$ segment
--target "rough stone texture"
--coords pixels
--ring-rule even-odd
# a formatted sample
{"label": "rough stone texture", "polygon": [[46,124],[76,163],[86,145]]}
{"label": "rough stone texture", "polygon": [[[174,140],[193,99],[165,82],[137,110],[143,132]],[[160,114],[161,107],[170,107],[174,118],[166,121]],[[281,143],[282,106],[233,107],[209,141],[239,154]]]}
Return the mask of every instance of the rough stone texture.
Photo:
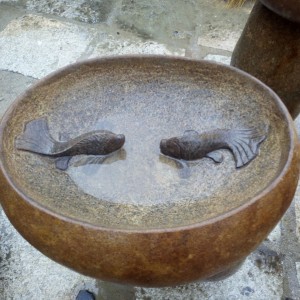
{"label": "rough stone texture", "polygon": [[29,15],[25,15],[19,19],[12,21],[0,34],[0,69],[17,72],[27,76],[39,78],[60,67],[76,61],[87,49],[90,41],[92,37],[88,29],[81,28],[72,24],[65,24],[53,19],[49,19],[41,16]]}
{"label": "rough stone texture", "polygon": [[249,256],[240,270],[233,276],[225,280],[218,282],[206,282],[187,285],[174,288],[153,289],[137,288],[137,298],[140,300],[147,299],[146,297],[157,300],[170,299],[180,300],[185,299],[210,299],[217,300],[230,299],[234,300],[253,299],[258,300],[281,299],[283,293],[282,278],[283,274],[282,267],[282,258],[279,253],[280,249],[280,238],[281,232],[279,224],[273,231],[262,245],[253,253]]}
{"label": "rough stone texture", "polygon": [[178,54],[182,55],[184,52],[181,48],[176,51],[169,51],[165,46],[154,41],[150,41],[144,42],[140,39],[120,30],[118,31],[113,29],[106,25],[91,28],[71,23],[64,23],[58,20],[30,14],[29,14],[10,22],[0,34],[0,68],[36,78],[40,78],[57,69],[81,59],[107,54],[109,55],[120,54],[137,54],[142,53],[147,54]]}
{"label": "rough stone texture", "polygon": [[300,81],[300,61],[299,57],[300,47],[300,24],[289,21],[277,15],[265,7],[259,2],[257,2],[251,14],[243,32],[233,52],[231,64],[253,75],[268,85],[280,96],[294,119],[300,112],[300,103],[299,99],[300,95],[299,87]]}
{"label": "rough stone texture", "polygon": [[[259,253],[254,253],[245,263],[241,269],[234,275],[228,279],[220,282],[204,283],[197,283],[175,288],[153,289],[148,289],[140,288],[137,292],[137,298],[141,300],[148,296],[151,299],[159,300],[168,299],[180,300],[185,299],[213,299],[217,300],[230,299],[234,300],[255,299],[265,300],[274,299],[280,299],[282,292],[281,273],[276,269],[269,269],[269,265],[265,265],[262,267],[257,267],[257,263],[250,261],[256,259],[255,255],[259,256]],[[280,261],[278,264],[280,269]],[[265,274],[262,270],[266,272]]]}
{"label": "rough stone texture", "polygon": [[0,3],[0,31],[1,31],[6,27],[9,22],[16,18],[20,17],[24,12],[20,9],[10,6],[5,5],[1,5],[1,0]]}
{"label": "rough stone texture", "polygon": [[153,41],[148,41],[144,42],[140,41],[129,41],[125,39],[118,39],[118,40],[110,38],[99,43],[95,45],[95,47],[89,58],[92,58],[100,56],[109,55],[117,55],[140,54],[152,54],[161,55],[159,54],[169,55],[173,54],[174,55],[183,56],[186,52],[182,49],[180,49],[173,51],[168,50],[165,46]]}
{"label": "rough stone texture", "polygon": [[[202,299],[221,300],[226,299],[273,300],[280,300],[289,297],[295,300],[299,300],[300,260],[299,256],[300,222],[300,196],[298,190],[293,204],[284,219],[291,228],[281,225],[276,228],[263,244],[270,250],[266,255],[266,248],[261,248],[250,256],[240,271],[232,277],[219,283],[199,283],[175,288],[157,289],[137,289],[138,300],[151,299],[178,299],[195,300]],[[187,32],[181,24],[182,15],[171,22],[164,20],[157,19],[161,24],[169,22],[171,27],[165,27],[161,26],[148,28],[148,17],[156,13],[149,7],[142,13],[128,10],[128,21],[122,15],[125,31],[115,25],[118,19],[121,26],[121,20],[118,16],[118,11],[126,12],[117,2],[107,16],[107,21],[112,27],[104,26],[102,30],[96,29],[113,38],[115,44],[122,35],[125,41],[115,47],[120,51],[138,41],[136,50],[141,48],[144,41],[140,36],[153,36],[154,46],[159,45],[163,51],[177,52],[181,54],[185,51],[186,55],[190,57],[210,59],[212,55],[230,56],[230,52],[223,49],[232,49],[234,45],[234,38],[231,46],[221,43],[219,48],[205,47],[197,42],[203,40],[205,35],[211,41],[213,33],[221,29],[232,30],[234,37],[241,31],[248,15],[250,5],[240,10],[224,11],[223,1],[202,1],[198,3],[204,12],[195,11],[198,17],[196,22],[192,10],[185,16],[194,22],[195,31]],[[82,289],[87,288],[96,293],[95,280],[79,275],[57,264],[45,257],[24,241],[14,229],[2,212],[0,218],[0,234],[1,238],[0,255],[0,299],[30,299],[34,300],[45,299],[75,299],[77,292]],[[33,9],[32,13],[37,10],[34,5],[38,6],[40,13],[54,13],[55,15],[89,22],[95,18],[95,13],[90,17],[84,14],[89,11],[89,1],[85,1],[86,10],[78,11],[66,10],[68,14],[53,11],[61,1],[52,2],[56,7],[47,8],[48,1],[0,0],[0,31],[12,20],[27,13],[22,7]],[[1,115],[14,97],[27,87],[33,79],[9,72],[1,72],[0,79],[1,96],[6,102],[1,103]],[[35,52],[38,48],[25,45],[34,42],[27,34],[27,38],[19,39],[17,43],[13,38],[0,44],[0,51],[4,47],[8,58],[21,66],[16,72],[27,74],[23,57],[27,58],[28,52]],[[108,52],[100,34],[92,37],[92,46],[79,55],[79,58],[86,58],[98,53],[108,54],[114,51],[114,47],[107,46]],[[43,34],[43,44],[39,46],[40,54],[59,56],[58,47],[48,47],[51,35]],[[90,32],[94,27],[72,23],[59,19],[61,25],[66,24],[66,28],[81,28],[77,31]],[[144,13],[144,22],[139,22],[139,27],[131,28],[125,24],[138,24],[130,19],[133,14],[138,16]],[[43,76],[43,65],[36,63],[31,70],[33,77]],[[10,49],[22,48],[18,42],[25,42],[24,51],[17,49],[19,55],[9,58]],[[74,45],[71,55],[78,59],[77,49]],[[79,1],[74,2],[72,7],[79,7]],[[172,18],[171,14],[164,14],[163,18]],[[51,39],[52,43],[60,43],[59,39]],[[295,121],[300,130],[300,118]],[[59,35],[53,31],[47,29],[49,33],[54,33],[54,37]],[[38,56],[38,61],[45,62],[42,58]],[[258,280],[250,274],[257,274]],[[54,65],[49,71],[56,70]],[[17,3],[19,8],[12,7]],[[33,23],[28,28],[34,28]],[[36,34],[33,39],[39,38]],[[49,15],[44,17],[49,20]],[[2,3],[12,5],[7,6]]]}
{"label": "rough stone texture", "polygon": [[107,20],[114,7],[118,4],[119,0],[98,0],[94,1],[88,0],[79,0],[75,1],[71,0],[62,0],[64,1],[52,0],[43,1],[37,0],[30,0],[25,2],[26,8],[30,10],[34,10],[39,12],[56,15],[89,23],[95,23],[102,22]]}
{"label": "rough stone texture", "polygon": [[218,55],[209,54],[203,58],[206,60],[209,60],[221,63],[228,65],[230,65],[230,63],[231,57],[228,56]]}
{"label": "rough stone texture", "polygon": [[93,40],[90,45],[90,50],[84,58],[94,58],[99,56],[110,55],[144,54],[157,54],[184,56],[185,54],[185,49],[183,48],[173,47],[172,45],[164,44],[158,42],[153,40],[145,40],[141,38],[130,32],[124,30],[114,25],[98,25],[96,31],[95,29]]}
{"label": "rough stone texture", "polygon": [[240,32],[233,32],[230,30],[223,30],[219,31],[218,29],[214,30],[213,30],[206,35],[199,37],[198,41],[198,45],[202,45],[211,48],[215,48],[222,49],[226,51],[233,51],[234,47],[240,36]]}
{"label": "rough stone texture", "polygon": [[[204,50],[203,45],[198,45],[198,40],[206,45],[216,45],[226,49],[231,49],[234,44],[230,45],[227,39],[234,43],[240,33],[252,6],[251,1],[248,1],[242,8],[238,9],[228,10],[222,0],[192,0],[186,1],[176,0],[168,1],[154,0],[150,3],[146,0],[115,0],[111,1],[101,0],[94,1],[86,0],[73,1],[69,0],[18,0],[14,1],[6,0],[5,3],[15,5],[16,1],[20,6],[36,12],[42,13],[53,14],[57,16],[89,23],[106,23],[110,25],[118,25],[119,28],[129,32],[133,32],[139,37],[147,39],[153,39],[159,42],[180,48],[188,46],[195,57],[198,57],[200,52]],[[214,52],[216,49],[209,48]],[[221,38],[222,42],[218,42]]]}
{"label": "rough stone texture", "polygon": [[1,115],[2,115],[19,94],[20,94],[35,81],[35,79],[18,74],[10,72],[4,71],[0,71],[0,87],[1,91],[0,98],[0,109]]}
{"label": "rough stone texture", "polygon": [[[95,280],[87,277],[81,276],[74,272],[53,262],[36,250],[23,239],[16,231],[9,222],[3,212],[1,212],[0,220],[1,236],[0,254],[1,260],[0,264],[1,270],[0,292],[4,299],[24,299],[28,300],[49,299],[74,299],[80,289],[87,289],[97,294],[97,289]],[[196,283],[188,285],[170,288],[156,289],[137,288],[137,300],[154,299],[152,300],[169,299],[181,300],[184,299],[206,299],[221,300],[226,299],[241,300],[245,299],[258,300],[280,299],[283,293],[282,278],[282,261],[280,255],[278,255],[278,245],[280,242],[280,228],[276,227],[265,243],[247,259],[245,263],[239,271],[233,276],[224,281],[216,282]],[[271,243],[272,248],[269,248]]]}
{"label": "rough stone texture", "polygon": [[75,295],[82,289],[88,289],[93,292],[97,292],[96,281],[80,275],[67,269],[53,262],[39,252],[23,239],[10,224],[3,211],[0,212],[1,223],[0,266],[1,272],[0,295],[0,299],[20,299],[24,300],[43,299],[75,299]]}

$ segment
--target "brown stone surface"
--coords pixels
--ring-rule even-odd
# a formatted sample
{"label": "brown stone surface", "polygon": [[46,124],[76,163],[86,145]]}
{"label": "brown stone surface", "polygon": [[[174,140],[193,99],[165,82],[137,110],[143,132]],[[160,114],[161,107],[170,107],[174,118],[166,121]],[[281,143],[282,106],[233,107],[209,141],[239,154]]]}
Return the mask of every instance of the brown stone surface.
{"label": "brown stone surface", "polygon": [[[284,107],[274,93],[259,82],[245,74],[227,67],[205,62],[163,57],[145,58],[134,58],[104,59],[78,64],[58,72],[35,85],[13,105],[2,121],[1,134],[1,173],[2,205],[10,220],[21,234],[35,247],[54,260],[79,272],[97,278],[118,282],[149,286],[173,285],[210,277],[234,266],[258,246],[279,221],[293,198],[299,175],[298,143],[293,124]],[[14,148],[14,140],[22,131],[25,122],[40,115],[47,115],[52,120],[50,128],[57,134],[62,127],[70,134],[78,131],[79,126],[90,126],[98,117],[95,105],[100,102],[104,104],[101,113],[105,113],[105,107],[114,103],[112,99],[130,100],[137,106],[147,103],[145,110],[155,120],[155,112],[150,109],[154,99],[167,101],[161,93],[166,87],[170,95],[175,97],[176,84],[182,84],[181,88],[186,94],[179,93],[179,97],[196,94],[195,108],[199,100],[205,112],[198,111],[195,115],[201,115],[201,124],[220,126],[255,124],[263,120],[269,122],[271,130],[261,149],[259,157],[243,170],[252,178],[259,174],[259,182],[246,181],[252,192],[251,197],[245,194],[245,182],[237,179],[246,175],[238,172],[234,183],[241,190],[240,199],[234,198],[236,194],[219,197],[215,205],[214,215],[206,215],[205,209],[209,210],[215,199],[198,199],[192,209],[186,204],[190,201],[183,200],[180,207],[171,214],[169,208],[178,204],[170,202],[171,207],[157,206],[147,217],[135,223],[130,206],[116,206],[105,199],[93,198],[81,191],[66,174],[58,171],[44,158],[18,151]],[[73,113],[82,119],[82,106],[90,113],[83,123],[77,124],[74,117],[63,118],[64,108],[73,103],[78,103],[69,114]],[[144,213],[150,204],[146,199],[139,204],[140,213]],[[146,94],[146,98],[132,96],[137,86]],[[193,216],[198,205],[205,211],[196,220]],[[207,113],[205,103],[213,104],[215,114]],[[105,93],[99,93],[105,81],[109,85]],[[166,112],[164,118],[174,117],[174,111]],[[209,169],[214,175],[218,173],[211,164]],[[233,161],[229,159],[224,166],[228,168]],[[112,94],[112,85],[119,95]],[[266,177],[265,186],[259,185]],[[128,108],[125,104],[123,118]],[[236,110],[228,110],[231,104]],[[46,177],[50,184],[42,182]],[[178,218],[182,223],[175,225]],[[222,188],[217,195],[222,196]],[[88,82],[90,89],[85,88]]]}
{"label": "brown stone surface", "polygon": [[253,75],[265,83],[275,91],[281,98],[290,112],[293,118],[296,118],[300,111],[300,24],[293,22],[287,20],[274,13],[258,2],[254,7],[247,23],[233,53],[231,64]]}
{"label": "brown stone surface", "polygon": [[263,4],[276,13],[282,16],[283,17],[296,22],[300,22],[300,5],[299,0],[260,0]]}

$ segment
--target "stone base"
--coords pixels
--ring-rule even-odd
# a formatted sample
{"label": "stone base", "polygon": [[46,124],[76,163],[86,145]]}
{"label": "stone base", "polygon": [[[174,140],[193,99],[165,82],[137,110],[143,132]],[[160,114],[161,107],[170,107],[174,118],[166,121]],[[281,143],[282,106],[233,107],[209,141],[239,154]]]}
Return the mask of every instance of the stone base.
{"label": "stone base", "polygon": [[98,280],[97,284],[99,288],[99,292],[97,296],[96,295],[96,300],[121,300],[119,299],[126,300],[134,300],[136,299],[136,295],[135,288],[132,286],[118,284],[109,282],[99,281]]}

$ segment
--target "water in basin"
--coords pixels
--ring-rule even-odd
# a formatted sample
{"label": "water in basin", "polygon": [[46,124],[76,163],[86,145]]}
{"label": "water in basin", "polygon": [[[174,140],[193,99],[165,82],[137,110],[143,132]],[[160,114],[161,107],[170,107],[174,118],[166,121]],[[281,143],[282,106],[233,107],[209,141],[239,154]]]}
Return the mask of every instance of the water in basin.
{"label": "water in basin", "polygon": [[[106,129],[126,135],[126,141],[124,147],[99,163],[96,157],[79,156],[72,158],[68,169],[64,172],[56,169],[53,159],[14,149],[14,139],[10,138],[7,145],[7,166],[18,188],[22,189],[28,196],[54,212],[82,221],[105,227],[138,229],[170,227],[189,225],[203,221],[229,211],[243,204],[265,188],[281,170],[281,155],[286,152],[277,150],[284,146],[286,129],[279,120],[281,115],[272,113],[270,107],[274,107],[271,97],[264,91],[253,92],[253,84],[247,84],[245,79],[236,80],[233,73],[228,70],[225,77],[200,69],[196,72],[170,66],[172,71],[153,65],[146,68],[135,68],[131,73],[126,65],[114,66],[110,64],[103,68],[87,68],[60,78],[42,86],[22,104],[14,114],[23,120],[21,127],[16,117],[10,121],[9,128],[12,137],[21,134],[24,123],[42,116],[46,116],[52,136],[57,139],[66,139],[94,129]],[[234,129],[260,126],[268,122],[270,125],[269,134],[261,146],[259,156],[247,166],[236,170],[232,154],[227,150],[220,150],[224,156],[224,162],[217,164],[208,158],[186,163],[184,167],[176,161],[160,154],[159,144],[161,139],[182,135],[185,130],[192,129],[202,132],[220,128]]]}

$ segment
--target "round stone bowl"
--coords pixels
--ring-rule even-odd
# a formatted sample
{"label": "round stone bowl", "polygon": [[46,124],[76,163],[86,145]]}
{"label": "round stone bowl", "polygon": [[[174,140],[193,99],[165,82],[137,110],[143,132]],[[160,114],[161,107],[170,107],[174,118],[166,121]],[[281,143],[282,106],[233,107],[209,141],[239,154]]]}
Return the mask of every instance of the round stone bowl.
{"label": "round stone bowl", "polygon": [[[234,68],[210,62],[190,60],[181,58],[153,56],[132,56],[95,59],[71,65],[48,76],[31,87],[13,103],[2,119],[0,140],[1,176],[1,204],[11,222],[26,240],[51,259],[80,273],[103,280],[140,286],[171,286],[230,274],[267,236],[281,218],[292,201],[298,181],[299,167],[298,141],[293,123],[285,107],[275,93],[259,81],[247,74]],[[162,155],[159,147],[161,139],[182,135],[185,130],[195,130],[201,133],[217,129],[253,128],[261,126],[268,129],[266,139],[260,144],[258,156],[243,168],[237,168],[232,153],[225,149],[218,150],[224,160],[218,164],[206,157],[185,163]],[[52,138],[58,141],[67,140],[95,129],[107,129],[126,136],[124,147],[100,162],[94,157],[83,155],[73,157],[65,171],[57,169],[54,158],[16,149],[16,139],[23,133],[26,123],[41,118],[46,119]]]}
{"label": "round stone bowl", "polygon": [[300,4],[298,0],[284,0],[286,1],[278,0],[261,0],[262,3],[271,10],[276,13],[283,17],[288,19],[288,20],[296,22],[300,22]]}

